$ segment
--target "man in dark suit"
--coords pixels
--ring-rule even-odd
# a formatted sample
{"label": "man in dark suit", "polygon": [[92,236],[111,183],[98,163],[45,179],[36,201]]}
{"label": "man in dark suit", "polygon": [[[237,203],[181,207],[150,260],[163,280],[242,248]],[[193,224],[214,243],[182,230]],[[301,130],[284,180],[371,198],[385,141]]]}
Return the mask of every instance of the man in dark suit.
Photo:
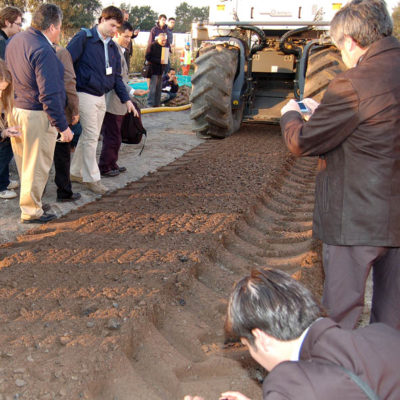
{"label": "man in dark suit", "polygon": [[[248,348],[252,358],[270,372],[263,384],[263,400],[287,400],[294,399],[321,400],[331,400],[344,399],[349,400],[373,398],[366,395],[365,391],[369,391],[382,400],[396,400],[400,398],[400,376],[397,369],[400,357],[400,332],[384,324],[374,324],[355,330],[344,330],[331,319],[322,317],[322,311],[310,292],[298,282],[282,271],[271,269],[253,269],[250,275],[242,279],[235,287],[229,301],[226,325],[227,331],[232,335],[239,338]],[[238,392],[229,391],[221,394],[220,399],[231,400],[249,400],[246,396]],[[200,400],[201,397],[186,396],[185,400]]]}
{"label": "man in dark suit", "polygon": [[337,12],[331,24],[331,36],[341,52],[344,63],[349,69],[335,78],[330,84],[320,105],[311,99],[303,99],[313,114],[308,122],[304,122],[298,104],[292,99],[282,110],[281,126],[284,139],[290,151],[299,156],[321,156],[324,166],[317,178],[313,229],[315,236],[322,240],[325,281],[322,303],[332,318],[344,327],[354,328],[363,309],[365,285],[369,272],[373,267],[373,297],[370,322],[383,322],[400,329],[400,161],[400,43],[392,35],[392,22],[383,0],[353,0]]}

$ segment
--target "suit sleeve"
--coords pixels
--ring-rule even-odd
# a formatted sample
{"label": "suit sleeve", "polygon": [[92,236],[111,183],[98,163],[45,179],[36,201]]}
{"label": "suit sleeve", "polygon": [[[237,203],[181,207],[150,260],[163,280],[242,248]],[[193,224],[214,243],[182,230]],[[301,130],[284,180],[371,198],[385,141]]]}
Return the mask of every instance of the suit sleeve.
{"label": "suit sleeve", "polygon": [[57,51],[57,55],[62,63],[64,67],[64,82],[67,98],[67,106],[70,111],[72,116],[79,115],[79,100],[76,89],[76,78],[74,70],[71,56],[68,50],[62,48]]}
{"label": "suit sleeve", "polygon": [[122,103],[126,103],[130,99],[129,94],[122,79],[121,72],[121,57],[118,51],[115,48],[116,62],[115,81],[114,88],[117,95]]}
{"label": "suit sleeve", "polygon": [[282,116],[280,123],[284,140],[289,150],[296,155],[309,156],[321,155],[333,149],[339,145],[350,135],[351,135],[360,123],[358,115],[359,107],[359,98],[351,83],[348,79],[338,78],[331,82],[325,95],[321,103],[308,122],[304,122],[300,114],[295,111],[289,111]]}

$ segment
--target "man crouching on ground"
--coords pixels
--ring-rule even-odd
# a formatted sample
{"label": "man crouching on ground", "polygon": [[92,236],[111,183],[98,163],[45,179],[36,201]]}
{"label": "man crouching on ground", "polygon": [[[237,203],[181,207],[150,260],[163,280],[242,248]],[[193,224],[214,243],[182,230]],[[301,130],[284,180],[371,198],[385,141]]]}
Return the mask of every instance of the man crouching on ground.
{"label": "man crouching on ground", "polygon": [[[254,269],[249,276],[242,279],[236,286],[230,298],[226,325],[227,331],[240,339],[243,344],[247,346],[253,359],[270,372],[263,383],[263,400],[295,399],[324,400],[378,398],[382,400],[394,400],[400,398],[400,378],[396,367],[400,356],[400,332],[384,324],[378,323],[354,330],[341,329],[332,319],[322,317],[323,312],[309,291],[298,282],[282,271],[270,269]],[[246,396],[238,392],[229,391],[221,394],[220,400],[249,400]],[[201,397],[186,396],[184,400],[202,400]],[[366,396],[366,390],[378,397]]]}

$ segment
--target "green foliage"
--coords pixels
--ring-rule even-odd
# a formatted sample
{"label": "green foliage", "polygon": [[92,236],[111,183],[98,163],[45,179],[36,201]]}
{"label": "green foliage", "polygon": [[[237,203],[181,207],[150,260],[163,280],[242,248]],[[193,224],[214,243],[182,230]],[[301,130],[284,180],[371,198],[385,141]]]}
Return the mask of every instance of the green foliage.
{"label": "green foliage", "polygon": [[0,9],[4,8],[6,6],[12,6],[17,7],[23,12],[24,12],[28,10],[28,1],[26,0],[0,0]]}
{"label": "green foliage", "polygon": [[191,25],[193,21],[207,20],[209,15],[209,7],[191,7],[188,3],[184,2],[177,6],[175,10],[176,20],[176,24],[173,32],[182,33],[189,32],[191,29]]}
{"label": "green foliage", "polygon": [[151,6],[135,6],[131,7],[126,3],[121,3],[120,8],[129,11],[129,21],[135,29],[139,27],[141,31],[150,31],[155,24],[158,16],[156,12],[152,10]]}
{"label": "green foliage", "polygon": [[400,3],[394,8],[392,16],[393,22],[393,34],[396,38],[400,40]]}
{"label": "green foliage", "polygon": [[52,2],[60,7],[63,13],[63,19],[62,30],[66,36],[71,37],[83,27],[91,28],[95,22],[95,17],[101,13],[102,6],[99,0],[69,0],[68,2],[63,0],[52,0]]}
{"label": "green foliage", "polygon": [[[60,7],[63,13],[63,17],[62,30],[64,35],[71,36],[75,33],[82,27],[92,27],[95,21],[95,15],[100,14],[101,8],[102,6],[99,0],[71,0],[67,1],[63,0],[52,0],[52,2]],[[24,11],[33,11],[38,8],[42,4],[46,2],[42,0],[0,0],[0,8],[9,5],[18,7]]]}

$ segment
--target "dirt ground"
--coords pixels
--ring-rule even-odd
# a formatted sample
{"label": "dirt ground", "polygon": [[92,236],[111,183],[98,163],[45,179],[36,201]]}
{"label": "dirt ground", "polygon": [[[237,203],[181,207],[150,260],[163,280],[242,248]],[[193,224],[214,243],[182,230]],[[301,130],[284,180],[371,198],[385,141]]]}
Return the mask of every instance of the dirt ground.
{"label": "dirt ground", "polygon": [[[182,151],[138,179],[126,177],[127,182],[116,183],[113,192],[96,201],[88,196],[70,209],[57,210],[62,217],[46,226],[36,226],[24,232],[15,219],[7,234],[3,234],[0,250],[0,399],[64,399],[157,400],[181,399],[188,393],[203,395],[208,400],[217,399],[222,390],[239,390],[254,400],[261,397],[260,385],[265,373],[251,361],[245,350],[238,343],[226,341],[223,328],[227,298],[234,283],[254,266],[270,265],[286,270],[304,282],[319,296],[322,278],[318,244],[311,239],[311,221],[316,161],[312,159],[293,159],[283,146],[278,126],[247,125],[237,134],[225,140],[200,142],[193,136],[182,144]],[[180,131],[183,121],[179,129],[171,128],[170,135],[189,134]],[[75,188],[86,194],[81,186]]]}

